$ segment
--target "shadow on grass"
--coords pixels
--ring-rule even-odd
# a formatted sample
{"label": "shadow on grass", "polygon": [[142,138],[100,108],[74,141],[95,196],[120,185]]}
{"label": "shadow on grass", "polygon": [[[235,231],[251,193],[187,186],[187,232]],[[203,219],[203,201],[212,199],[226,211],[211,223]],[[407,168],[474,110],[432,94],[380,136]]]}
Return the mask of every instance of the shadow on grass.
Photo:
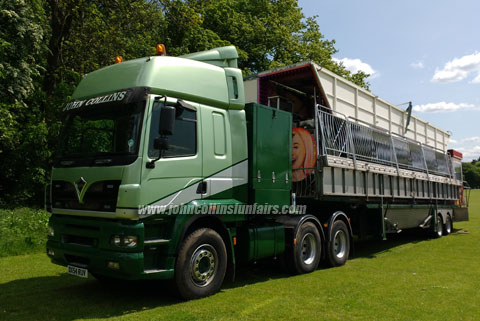
{"label": "shadow on grass", "polygon": [[[167,305],[174,305],[182,302],[175,295],[170,282],[152,281],[119,281],[115,283],[100,282],[92,279],[85,280],[65,274],[57,276],[39,277],[15,280],[4,284],[0,284],[0,319],[17,320],[64,320],[117,317],[122,315],[151,309]],[[226,282],[223,289],[235,288],[247,285],[290,276],[282,267],[281,261],[269,259],[238,267],[235,282]],[[349,259],[362,258],[375,258],[377,254],[390,250],[403,244],[427,241],[431,239],[424,231],[407,231],[397,235],[390,235],[386,241],[373,240],[369,241],[356,242],[354,252]]]}
{"label": "shadow on grass", "polygon": [[[386,241],[376,240],[356,241],[354,252],[350,255],[349,260],[357,258],[376,258],[377,255],[384,252],[388,252],[398,246],[409,243],[413,243],[413,244],[427,241],[434,241],[435,239],[434,235],[423,229],[409,229],[397,234],[388,234]],[[463,231],[458,229],[453,229],[451,234],[455,235]]]}
{"label": "shadow on grass", "polygon": [[355,244],[354,252],[350,255],[349,260],[357,258],[376,258],[377,255],[384,252],[388,252],[398,246],[408,243],[417,243],[432,240],[433,236],[424,230],[417,230],[414,229],[410,230],[405,230],[398,234],[387,234],[387,240],[371,240],[357,241]]}
{"label": "shadow on grass", "polygon": [[169,283],[157,281],[119,281],[115,283],[106,283],[92,279],[84,280],[64,274],[57,276],[39,277],[16,280],[0,285],[0,319],[15,320],[70,320],[82,318],[100,318],[113,317],[166,305],[170,305],[180,302],[175,296],[171,295],[172,290]]}

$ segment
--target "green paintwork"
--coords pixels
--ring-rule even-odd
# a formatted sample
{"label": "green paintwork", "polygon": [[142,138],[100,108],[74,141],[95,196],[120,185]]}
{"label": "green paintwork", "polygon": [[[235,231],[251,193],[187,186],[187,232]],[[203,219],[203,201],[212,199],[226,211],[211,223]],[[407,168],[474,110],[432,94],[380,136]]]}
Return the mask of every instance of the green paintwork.
{"label": "green paintwork", "polygon": [[[132,60],[109,66],[85,75],[73,94],[72,99],[77,100],[106,94],[129,88],[144,87],[150,88],[152,93],[174,97],[225,109],[244,109],[243,77],[240,70],[235,68],[223,68],[202,62],[184,58],[161,56],[154,56]],[[232,84],[236,82],[236,90]]]}
{"label": "green paintwork", "polygon": [[230,127],[232,160],[233,164],[235,164],[241,161],[246,160],[248,156],[247,141],[247,131],[245,111],[243,110],[228,110],[228,116]]}
{"label": "green paintwork", "polygon": [[249,180],[251,188],[252,198],[251,202],[285,205],[290,205],[290,199],[292,164],[291,158],[292,124],[292,116],[290,113],[265,106],[257,104],[247,104],[245,108],[247,116],[247,126],[249,145]]}
{"label": "green paintwork", "polygon": [[241,261],[249,261],[256,260],[268,257],[275,257],[285,251],[285,236],[284,225],[277,224],[272,225],[252,227],[244,226],[238,229],[237,237],[238,247],[237,252]]}
{"label": "green paintwork", "polygon": [[238,68],[237,60],[239,56],[235,47],[233,46],[228,46],[224,47],[216,48],[210,50],[188,54],[180,56],[182,58],[190,59],[205,62],[217,66],[225,68],[225,67]]}

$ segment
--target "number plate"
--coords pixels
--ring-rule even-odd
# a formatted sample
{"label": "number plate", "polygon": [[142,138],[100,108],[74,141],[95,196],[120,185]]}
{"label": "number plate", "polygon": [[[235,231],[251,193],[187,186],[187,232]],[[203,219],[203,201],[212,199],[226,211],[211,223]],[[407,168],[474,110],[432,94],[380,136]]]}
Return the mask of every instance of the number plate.
{"label": "number plate", "polygon": [[88,270],[83,268],[81,268],[74,266],[68,265],[68,272],[69,274],[84,278],[88,278]]}

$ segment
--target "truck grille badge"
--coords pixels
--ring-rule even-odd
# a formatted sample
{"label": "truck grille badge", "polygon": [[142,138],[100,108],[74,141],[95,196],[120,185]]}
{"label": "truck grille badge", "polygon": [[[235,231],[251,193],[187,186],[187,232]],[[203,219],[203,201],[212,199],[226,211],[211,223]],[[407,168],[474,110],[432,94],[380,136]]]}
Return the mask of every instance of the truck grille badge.
{"label": "truck grille badge", "polygon": [[85,194],[84,191],[87,185],[87,184],[86,180],[82,177],[80,179],[75,182],[74,183],[75,188],[78,200],[80,204],[83,204],[83,198]]}

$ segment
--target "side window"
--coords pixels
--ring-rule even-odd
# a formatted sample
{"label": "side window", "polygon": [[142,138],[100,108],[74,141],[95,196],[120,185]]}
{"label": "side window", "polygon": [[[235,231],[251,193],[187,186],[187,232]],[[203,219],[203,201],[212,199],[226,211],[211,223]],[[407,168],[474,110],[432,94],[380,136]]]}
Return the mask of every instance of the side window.
{"label": "side window", "polygon": [[[169,148],[163,152],[163,158],[174,157],[181,157],[192,156],[196,154],[197,136],[196,128],[197,116],[196,111],[184,108],[182,109],[177,109],[176,119],[174,126],[174,135],[168,137]],[[155,138],[159,136],[158,131],[160,113],[160,109],[164,102],[157,102],[153,107],[150,129],[148,155],[151,158],[157,158],[160,151],[153,148],[153,142]]]}

